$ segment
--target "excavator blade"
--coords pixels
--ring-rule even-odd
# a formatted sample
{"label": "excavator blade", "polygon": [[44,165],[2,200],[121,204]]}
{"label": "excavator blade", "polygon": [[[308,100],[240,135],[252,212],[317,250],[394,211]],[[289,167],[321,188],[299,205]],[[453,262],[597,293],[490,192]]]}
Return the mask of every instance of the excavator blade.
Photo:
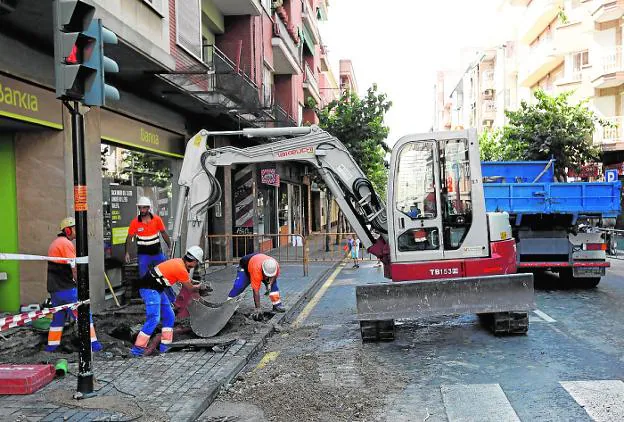
{"label": "excavator blade", "polygon": [[233,299],[225,302],[217,307],[212,307],[205,304],[200,301],[194,300],[188,305],[188,309],[190,316],[191,328],[194,333],[200,337],[207,338],[217,335],[225,326],[232,317],[238,308],[240,303],[240,299]]}
{"label": "excavator blade", "polygon": [[525,313],[535,308],[533,278],[533,274],[512,274],[491,276],[384,283],[356,286],[357,318],[361,321],[386,321],[403,318],[414,318],[444,315],[476,313],[480,314],[514,312]]}

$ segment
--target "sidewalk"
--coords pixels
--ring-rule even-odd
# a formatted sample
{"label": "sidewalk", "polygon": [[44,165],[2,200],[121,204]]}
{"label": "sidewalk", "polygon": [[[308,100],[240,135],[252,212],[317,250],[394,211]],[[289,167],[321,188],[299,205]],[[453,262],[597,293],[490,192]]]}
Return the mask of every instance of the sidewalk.
{"label": "sidewalk", "polygon": [[[283,302],[288,309],[285,314],[276,314],[267,322],[257,323],[246,317],[253,310],[253,301],[250,288],[234,318],[238,323],[229,323],[219,337],[226,337],[235,341],[224,349],[172,352],[162,355],[137,359],[128,358],[105,360],[99,360],[96,355],[93,365],[97,392],[95,397],[78,401],[72,398],[77,382],[75,376],[77,364],[70,365],[70,373],[63,379],[57,380],[32,395],[22,396],[0,396],[0,420],[15,421],[100,421],[148,420],[192,421],[204,412],[212,402],[222,386],[230,382],[262,346],[274,330],[274,326],[289,319],[322,281],[338,262],[310,263],[308,276],[304,277],[301,264],[286,264],[282,266],[279,284]],[[210,273],[209,278],[215,288],[210,300],[215,302],[224,299],[232,285],[236,269],[235,265]],[[268,297],[261,296],[263,308],[267,311],[271,309]]]}

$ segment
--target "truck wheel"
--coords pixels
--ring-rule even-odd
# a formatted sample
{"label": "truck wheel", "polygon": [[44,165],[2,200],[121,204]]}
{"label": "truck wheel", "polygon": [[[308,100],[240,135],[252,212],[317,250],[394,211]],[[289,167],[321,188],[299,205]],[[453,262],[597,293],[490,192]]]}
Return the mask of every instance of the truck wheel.
{"label": "truck wheel", "polygon": [[574,281],[575,285],[580,288],[588,289],[595,288],[600,283],[601,279],[600,277],[596,277],[592,278],[575,278]]}

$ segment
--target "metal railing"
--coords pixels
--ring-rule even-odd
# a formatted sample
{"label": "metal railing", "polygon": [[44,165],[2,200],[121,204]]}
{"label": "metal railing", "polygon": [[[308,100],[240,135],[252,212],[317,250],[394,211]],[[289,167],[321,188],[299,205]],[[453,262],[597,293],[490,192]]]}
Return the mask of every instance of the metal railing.
{"label": "metal railing", "polygon": [[624,71],[623,51],[622,47],[614,47],[603,51],[601,58],[601,65],[597,66],[598,70],[602,73],[596,76],[598,77],[607,74]]}
{"label": "metal railing", "polygon": [[[338,262],[350,257],[348,246],[348,240],[354,233],[313,233],[309,235],[291,234],[241,234],[205,235],[202,246],[205,252],[207,260],[211,266],[220,266],[237,264],[243,256],[253,252],[260,252],[273,257],[280,263],[301,264],[305,275],[309,274],[309,263]],[[377,258],[369,254],[364,248],[360,248],[358,260],[376,260]]]}
{"label": "metal railing", "polygon": [[317,79],[314,73],[308,64],[307,62],[305,65],[304,83],[308,85],[309,89],[318,97],[320,97],[320,93],[319,86]]}
{"label": "metal railing", "polygon": [[278,37],[285,43],[287,48],[297,63],[300,64],[300,52],[284,23],[279,16],[274,19],[276,27],[275,26],[276,30],[274,30],[274,36]]}
{"label": "metal railing", "polygon": [[615,116],[613,117],[609,117],[605,119],[611,125],[606,127],[598,127],[595,134],[594,139],[594,144],[613,144],[619,141],[624,140],[624,116]]}

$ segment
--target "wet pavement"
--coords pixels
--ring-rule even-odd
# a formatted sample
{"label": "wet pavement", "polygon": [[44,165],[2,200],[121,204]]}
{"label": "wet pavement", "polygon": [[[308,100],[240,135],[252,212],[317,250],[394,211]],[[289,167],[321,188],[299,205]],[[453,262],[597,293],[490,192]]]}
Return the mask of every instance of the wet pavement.
{"label": "wet pavement", "polygon": [[305,321],[274,336],[265,347],[264,354],[250,364],[242,377],[199,418],[203,421],[230,420],[253,421],[288,421],[296,414],[298,420],[347,421],[357,420],[400,421],[621,421],[624,415],[624,261],[612,260],[612,267],[597,288],[588,290],[569,288],[561,285],[556,275],[547,274],[536,279],[536,311],[530,314],[530,328],[527,336],[495,337],[472,315],[399,322],[394,343],[362,344],[359,335],[359,326],[355,319],[355,285],[381,280],[381,271],[368,262],[358,270],[344,267]]}

